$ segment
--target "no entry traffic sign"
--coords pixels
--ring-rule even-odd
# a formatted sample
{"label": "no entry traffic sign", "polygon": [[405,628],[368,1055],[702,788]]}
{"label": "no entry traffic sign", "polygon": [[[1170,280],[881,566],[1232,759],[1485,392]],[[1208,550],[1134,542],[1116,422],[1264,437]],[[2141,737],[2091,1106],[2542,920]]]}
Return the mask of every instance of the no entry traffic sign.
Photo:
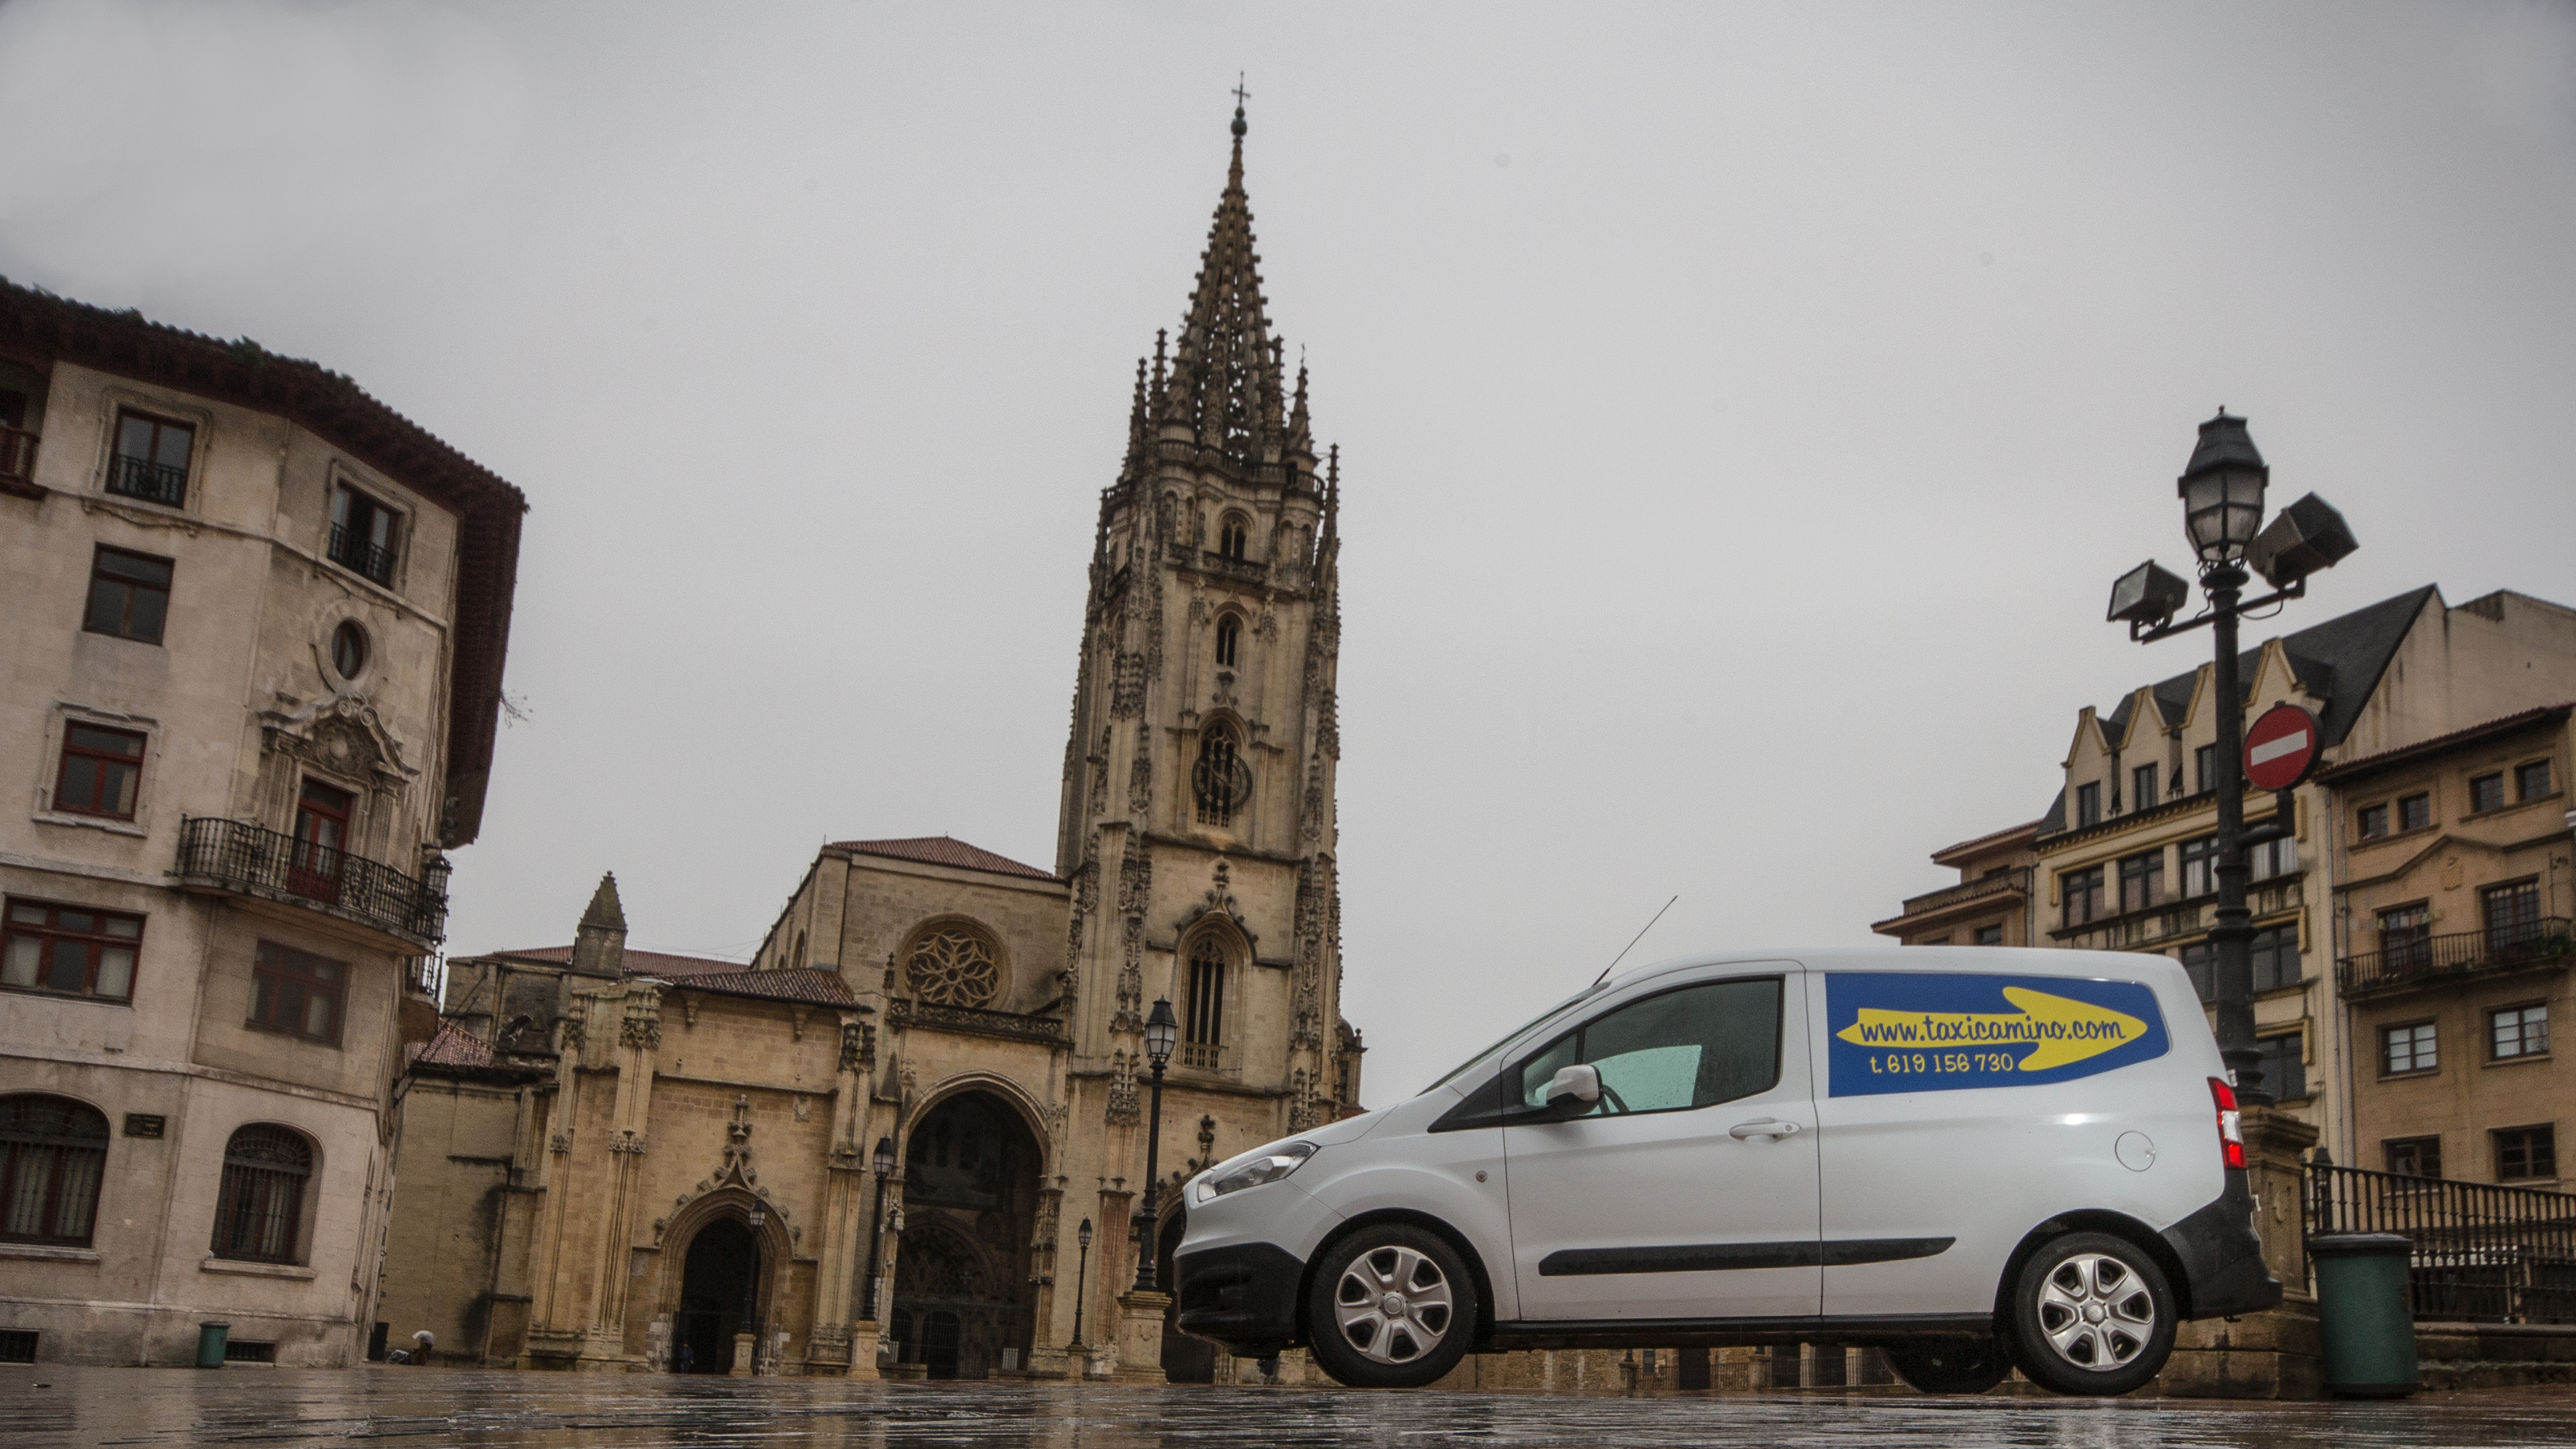
{"label": "no entry traffic sign", "polygon": [[2319,758],[2321,742],[2320,726],[2314,714],[2301,707],[2284,703],[2267,711],[2246,731],[2244,771],[2249,784],[2262,791],[2288,790],[2302,781]]}

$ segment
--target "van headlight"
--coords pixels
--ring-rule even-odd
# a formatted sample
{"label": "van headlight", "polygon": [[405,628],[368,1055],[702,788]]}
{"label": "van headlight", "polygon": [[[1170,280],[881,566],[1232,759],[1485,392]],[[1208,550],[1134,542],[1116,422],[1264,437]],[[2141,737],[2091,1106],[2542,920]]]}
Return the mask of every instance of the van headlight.
{"label": "van headlight", "polygon": [[1313,1143],[1294,1141],[1258,1151],[1254,1154],[1228,1162],[1211,1174],[1202,1191],[1202,1201],[1237,1191],[1277,1181],[1296,1171],[1319,1149]]}

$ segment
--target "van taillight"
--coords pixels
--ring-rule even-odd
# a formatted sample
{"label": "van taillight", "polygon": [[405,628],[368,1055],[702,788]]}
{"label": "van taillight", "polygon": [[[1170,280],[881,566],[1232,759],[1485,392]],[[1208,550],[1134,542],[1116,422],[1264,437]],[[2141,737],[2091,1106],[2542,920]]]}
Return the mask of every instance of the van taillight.
{"label": "van taillight", "polygon": [[2221,1142],[2224,1167],[2232,1169],[2243,1169],[2246,1165],[2239,1104],[2232,1086],[2222,1078],[2213,1077],[2208,1080],[2215,1104],[2218,1130]]}

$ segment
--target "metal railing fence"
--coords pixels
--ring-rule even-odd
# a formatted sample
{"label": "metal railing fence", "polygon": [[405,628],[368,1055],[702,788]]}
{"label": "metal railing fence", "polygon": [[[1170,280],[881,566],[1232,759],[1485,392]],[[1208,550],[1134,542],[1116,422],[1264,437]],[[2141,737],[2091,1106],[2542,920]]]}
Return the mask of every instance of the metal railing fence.
{"label": "metal railing fence", "polygon": [[2576,1324],[2576,1194],[2447,1180],[2336,1166],[2321,1160],[2307,1166],[2306,1232],[2310,1235],[2363,1232],[2404,1234],[2411,1242],[2410,1297],[2414,1318],[2423,1321]]}

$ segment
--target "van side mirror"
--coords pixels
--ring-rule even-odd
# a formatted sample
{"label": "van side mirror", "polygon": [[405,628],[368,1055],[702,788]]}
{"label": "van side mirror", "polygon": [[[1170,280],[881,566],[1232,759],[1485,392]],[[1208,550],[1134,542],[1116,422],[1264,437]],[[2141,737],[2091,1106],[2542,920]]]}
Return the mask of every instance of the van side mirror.
{"label": "van side mirror", "polygon": [[1545,1089],[1544,1098],[1547,1109],[1567,1115],[1576,1115],[1598,1102],[1601,1095],[1601,1085],[1597,1068],[1587,1063],[1561,1067],[1553,1076]]}

